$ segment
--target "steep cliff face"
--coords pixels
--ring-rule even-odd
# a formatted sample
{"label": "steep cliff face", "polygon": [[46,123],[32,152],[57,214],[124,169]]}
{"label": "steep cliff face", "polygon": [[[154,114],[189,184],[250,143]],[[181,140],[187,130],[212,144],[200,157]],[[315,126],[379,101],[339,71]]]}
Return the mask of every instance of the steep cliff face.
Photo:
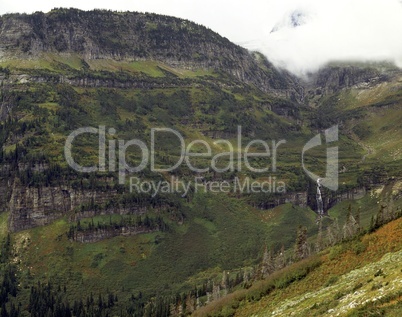
{"label": "steep cliff face", "polygon": [[51,52],[63,54],[78,53],[86,60],[96,59],[133,60],[158,60],[174,67],[194,69],[199,68],[213,69],[225,72],[241,81],[255,85],[261,90],[274,92],[280,95],[290,96],[298,100],[302,100],[302,90],[296,78],[285,72],[279,72],[261,54],[253,54],[204,27],[185,20],[160,15],[129,12],[114,12],[97,10],[93,11],[82,11],[74,9],[57,9],[46,14],[39,12],[29,15],[12,14],[0,17],[0,59],[15,57],[34,58],[45,52]]}
{"label": "steep cliff face", "polygon": [[84,243],[92,243],[117,236],[129,236],[148,233],[158,231],[157,229],[151,229],[144,227],[125,226],[117,229],[111,228],[113,229],[106,229],[94,230],[83,232],[78,232],[73,235],[72,240]]}
{"label": "steep cliff face", "polygon": [[[28,187],[22,186],[16,181],[9,192],[9,200],[5,204],[10,212],[9,229],[13,232],[19,231],[49,224],[66,215],[71,222],[100,215],[145,215],[150,207],[134,203],[126,205],[109,203],[119,195],[116,191],[103,191],[75,189],[64,186],[54,187]],[[109,228],[102,230],[91,230],[77,233],[74,239],[83,242],[93,242],[110,237],[120,235],[132,235],[144,232],[148,232],[150,228],[124,226],[117,228]],[[309,199],[307,192],[296,192],[287,194],[256,204],[252,204],[255,208],[268,209],[287,203],[304,208],[309,208]],[[366,192],[364,188],[352,189],[346,192],[325,197],[325,203],[326,209],[344,200],[359,199],[363,197]],[[151,208],[155,211],[162,212],[169,209],[169,205],[163,203]],[[3,192],[5,187],[0,187]]]}
{"label": "steep cliff face", "polygon": [[311,75],[306,81],[305,84],[309,97],[322,96],[333,94],[347,88],[356,87],[364,89],[372,88],[375,85],[388,80],[392,75],[392,71],[378,67],[366,65],[356,66],[348,66],[343,65],[339,66],[329,66],[322,69],[316,73]]}
{"label": "steep cliff face", "polygon": [[[67,215],[70,221],[75,221],[100,215],[116,214],[121,215],[144,215],[150,207],[135,203],[125,204],[111,203],[118,195],[117,191],[112,190],[104,191],[84,189],[76,189],[65,186],[52,186],[28,187],[20,185],[18,180],[15,180],[9,195],[9,201],[5,205],[10,212],[9,223],[9,227],[10,231],[14,232],[49,224],[55,220]],[[153,207],[154,210],[165,210],[169,206],[162,204]],[[0,190],[4,191],[4,187],[0,187]]]}

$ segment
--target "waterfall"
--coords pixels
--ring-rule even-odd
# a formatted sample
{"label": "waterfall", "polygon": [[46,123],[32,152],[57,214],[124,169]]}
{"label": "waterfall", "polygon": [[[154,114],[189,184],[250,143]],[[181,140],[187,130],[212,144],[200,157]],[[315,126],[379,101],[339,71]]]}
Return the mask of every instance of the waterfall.
{"label": "waterfall", "polygon": [[324,215],[323,204],[321,193],[320,187],[321,189],[320,179],[317,179],[317,192],[316,196],[317,202],[317,211],[318,215],[322,216]]}

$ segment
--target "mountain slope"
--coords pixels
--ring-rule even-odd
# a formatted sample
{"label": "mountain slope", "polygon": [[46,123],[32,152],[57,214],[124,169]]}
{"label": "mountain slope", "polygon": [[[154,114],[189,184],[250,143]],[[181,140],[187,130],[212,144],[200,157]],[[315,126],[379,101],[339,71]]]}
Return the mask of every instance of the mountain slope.
{"label": "mountain slope", "polygon": [[372,314],[391,316],[398,316],[401,311],[400,297],[401,293],[400,285],[402,276],[400,268],[401,246],[399,245],[401,221],[399,220],[386,226],[377,232],[362,238],[363,252],[353,250],[353,244],[346,245],[331,249],[324,253],[322,267],[306,278],[292,286],[281,294],[273,294],[256,304],[249,305],[257,309],[254,311],[245,307],[234,316],[287,316],[291,314],[295,316],[358,316]]}
{"label": "mountain slope", "polygon": [[42,52],[69,53],[79,53],[85,60],[102,59],[125,60],[144,60],[148,59],[161,61],[171,66],[186,69],[209,68],[222,70],[232,75],[239,80],[253,84],[264,91],[276,91],[280,93],[286,90],[291,90],[294,98],[301,99],[301,92],[296,79],[285,72],[278,72],[262,55],[250,53],[214,32],[204,27],[188,21],[162,15],[124,12],[114,12],[98,10],[92,11],[82,11],[74,9],[56,9],[46,14],[39,12],[29,15],[5,15],[0,18],[0,60],[11,56],[14,58],[18,56],[30,58],[38,57]]}
{"label": "mountain slope", "polygon": [[[366,316],[374,315],[399,316],[401,309],[401,290],[400,283],[402,276],[400,268],[402,224],[402,219],[399,218],[370,233],[362,234],[325,249],[317,254],[272,273],[263,279],[256,280],[251,286],[234,290],[232,294],[223,297],[195,312],[192,316],[290,316]],[[380,194],[387,197],[392,192],[396,194],[393,209],[401,215],[402,199],[399,191],[388,190]]]}

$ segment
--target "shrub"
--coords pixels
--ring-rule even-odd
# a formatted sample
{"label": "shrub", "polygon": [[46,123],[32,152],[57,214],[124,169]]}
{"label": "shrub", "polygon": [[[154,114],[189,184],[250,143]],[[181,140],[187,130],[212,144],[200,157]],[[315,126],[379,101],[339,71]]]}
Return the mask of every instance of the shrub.
{"label": "shrub", "polygon": [[325,284],[325,287],[327,287],[334,284],[338,281],[339,277],[335,275],[332,275],[327,281]]}
{"label": "shrub", "polygon": [[352,290],[354,292],[361,288],[363,285],[360,281],[359,283],[354,286]]}
{"label": "shrub", "polygon": [[336,245],[330,249],[329,255],[329,259],[332,260],[339,258],[339,257],[344,251],[344,246],[342,245]]}
{"label": "shrub", "polygon": [[338,291],[334,296],[334,300],[338,300],[344,296],[345,296],[345,293]]}
{"label": "shrub", "polygon": [[353,243],[351,247],[352,251],[357,255],[358,255],[362,253],[366,250],[366,245],[364,244],[360,241],[357,241]]}

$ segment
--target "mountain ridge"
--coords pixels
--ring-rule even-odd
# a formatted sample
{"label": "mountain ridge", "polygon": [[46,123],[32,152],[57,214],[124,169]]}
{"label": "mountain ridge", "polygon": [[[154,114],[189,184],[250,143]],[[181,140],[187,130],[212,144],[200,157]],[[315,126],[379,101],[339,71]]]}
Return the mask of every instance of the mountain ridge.
{"label": "mountain ridge", "polygon": [[202,68],[220,69],[242,81],[253,84],[263,91],[284,93],[280,91],[292,90],[297,99],[301,98],[297,79],[285,71],[279,71],[264,57],[260,54],[249,52],[245,49],[234,44],[207,28],[182,19],[159,15],[134,12],[114,12],[102,10],[84,11],[76,9],[55,9],[47,13],[37,12],[31,15],[21,14],[12,14],[0,16],[0,59],[20,57],[27,58],[34,58],[39,56],[41,52],[70,53],[78,53],[85,59],[145,60],[149,59],[162,61],[173,67],[187,68],[191,69]]}

